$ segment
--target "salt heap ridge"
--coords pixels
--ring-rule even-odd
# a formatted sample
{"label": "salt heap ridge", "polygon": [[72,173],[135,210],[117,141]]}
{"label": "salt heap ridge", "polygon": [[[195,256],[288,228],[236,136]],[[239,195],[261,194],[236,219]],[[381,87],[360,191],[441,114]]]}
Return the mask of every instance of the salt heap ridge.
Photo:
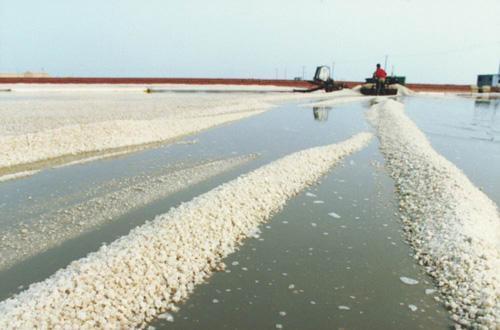
{"label": "salt heap ridge", "polygon": [[497,207],[486,195],[473,185],[458,168],[435,151],[425,136],[405,114],[403,104],[392,100],[384,100],[374,106],[367,116],[377,130],[381,145],[381,150],[386,159],[388,169],[395,182],[399,199],[401,215],[407,237],[415,249],[415,257],[435,279],[440,291],[446,299],[445,304],[450,310],[455,321],[463,326],[481,329],[498,329],[500,325],[500,219]]}
{"label": "salt heap ridge", "polygon": [[143,326],[157,315],[168,310],[176,310],[175,304],[183,300],[216,269],[225,269],[222,259],[234,251],[243,239],[253,235],[259,225],[283,208],[287,200],[317,180],[344,157],[366,146],[373,136],[368,133],[361,133],[341,143],[308,149],[287,156],[220,186],[180,206],[133,230],[127,235],[79,260],[73,262],[44,281],[33,284],[25,291],[0,303],[0,329],[31,328],[77,328],[81,329],[101,327],[112,328],[127,328]]}

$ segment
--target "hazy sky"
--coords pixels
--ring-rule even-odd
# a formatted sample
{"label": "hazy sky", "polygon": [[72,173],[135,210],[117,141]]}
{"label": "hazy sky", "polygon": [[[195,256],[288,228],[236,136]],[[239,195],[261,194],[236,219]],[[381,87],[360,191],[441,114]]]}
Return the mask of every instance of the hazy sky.
{"label": "hazy sky", "polygon": [[302,75],[302,66],[306,67],[306,77],[310,78],[316,65],[335,63],[335,79],[359,80],[370,75],[376,62],[384,63],[385,54],[389,55],[388,72],[395,66],[396,73],[406,75],[409,82],[475,83],[477,73],[496,73],[500,59],[500,0],[348,0],[246,0],[119,0],[0,0],[0,72],[15,72],[44,70],[55,76],[151,76],[275,78],[276,74],[290,78]]}

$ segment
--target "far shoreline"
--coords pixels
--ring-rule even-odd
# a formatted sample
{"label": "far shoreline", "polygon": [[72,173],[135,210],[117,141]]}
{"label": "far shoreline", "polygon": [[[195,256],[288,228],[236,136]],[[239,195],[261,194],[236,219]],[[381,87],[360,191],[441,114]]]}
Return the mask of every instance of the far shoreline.
{"label": "far shoreline", "polygon": [[[308,88],[313,86],[308,80],[265,79],[231,78],[178,78],[156,77],[0,77],[0,85],[3,84],[177,84],[200,85],[253,85],[270,86],[287,87]],[[438,84],[416,83],[409,83],[405,86],[417,92],[471,92],[471,85],[455,84]],[[364,83],[357,81],[336,81],[344,84],[348,89]]]}

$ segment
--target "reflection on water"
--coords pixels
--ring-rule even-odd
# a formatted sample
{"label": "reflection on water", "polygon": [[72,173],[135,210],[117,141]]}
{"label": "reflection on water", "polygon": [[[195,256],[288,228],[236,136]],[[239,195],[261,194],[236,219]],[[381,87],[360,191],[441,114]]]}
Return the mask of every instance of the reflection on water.
{"label": "reflection on water", "polygon": [[497,109],[500,107],[500,98],[481,97],[477,97],[479,98],[476,98],[474,103],[476,108],[478,107],[485,108],[492,108],[496,110]]}
{"label": "reflection on water", "polygon": [[474,105],[473,118],[471,124],[473,126],[484,132],[487,140],[493,141],[498,140],[498,133],[500,133],[500,128],[496,120],[497,112],[500,107],[500,99],[496,98],[494,99],[486,98],[478,98],[474,101]]}
{"label": "reflection on water", "polygon": [[330,109],[331,111],[331,107],[324,107],[326,106],[320,107],[317,106],[313,107],[313,115],[315,120],[318,121],[327,121],[328,119],[328,114]]}

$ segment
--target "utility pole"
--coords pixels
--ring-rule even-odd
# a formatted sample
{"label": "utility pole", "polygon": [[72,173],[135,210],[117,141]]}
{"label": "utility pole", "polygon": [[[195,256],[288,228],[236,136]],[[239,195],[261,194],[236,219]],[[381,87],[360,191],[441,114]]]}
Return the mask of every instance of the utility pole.
{"label": "utility pole", "polygon": [[385,59],[384,70],[388,70],[387,69],[388,55],[385,55]]}
{"label": "utility pole", "polygon": [[306,79],[305,78],[305,66],[302,66],[302,80]]}

